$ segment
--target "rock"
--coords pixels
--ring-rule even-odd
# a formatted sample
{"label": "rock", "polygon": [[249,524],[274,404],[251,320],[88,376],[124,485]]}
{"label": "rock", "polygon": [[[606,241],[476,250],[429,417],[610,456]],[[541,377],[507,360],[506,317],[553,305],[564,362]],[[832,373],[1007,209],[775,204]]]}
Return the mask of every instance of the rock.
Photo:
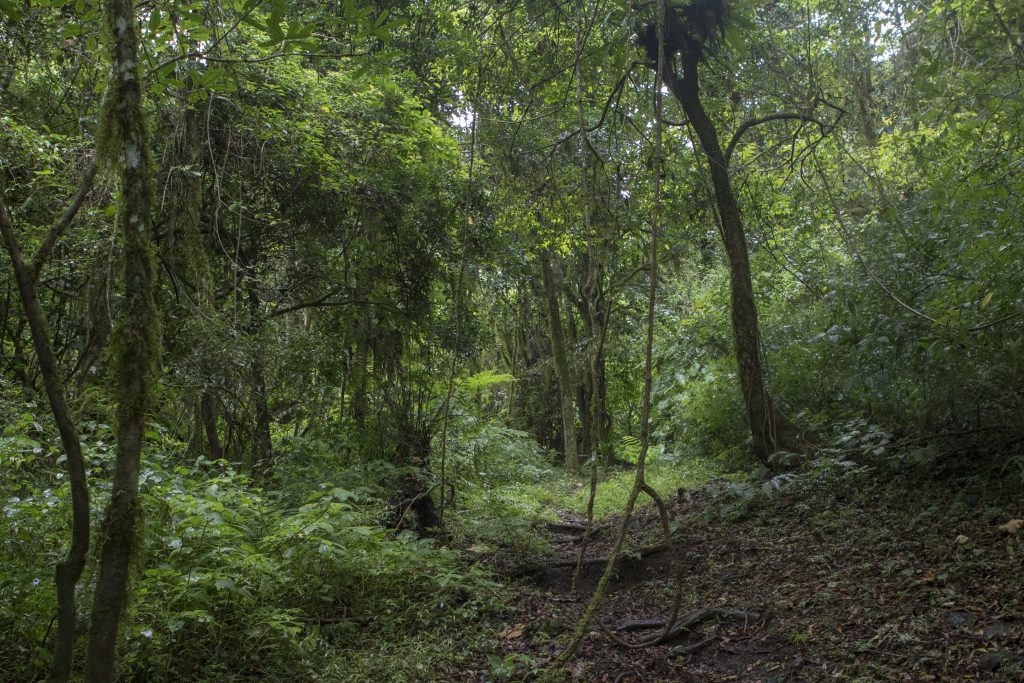
{"label": "rock", "polygon": [[984,654],[978,659],[978,666],[981,671],[988,672],[994,672],[1002,668],[1022,664],[1024,664],[1024,655],[1007,651],[992,651]]}
{"label": "rock", "polygon": [[982,634],[985,640],[998,640],[1007,636],[1010,634],[1012,629],[1010,625],[1001,621],[996,621],[984,627]]}
{"label": "rock", "polygon": [[1017,535],[1024,527],[1024,519],[1011,519],[1006,523],[999,526],[998,529],[1004,533],[1011,535]]}
{"label": "rock", "polygon": [[961,611],[951,611],[946,614],[945,620],[946,624],[956,627],[970,625],[976,618],[972,613]]}

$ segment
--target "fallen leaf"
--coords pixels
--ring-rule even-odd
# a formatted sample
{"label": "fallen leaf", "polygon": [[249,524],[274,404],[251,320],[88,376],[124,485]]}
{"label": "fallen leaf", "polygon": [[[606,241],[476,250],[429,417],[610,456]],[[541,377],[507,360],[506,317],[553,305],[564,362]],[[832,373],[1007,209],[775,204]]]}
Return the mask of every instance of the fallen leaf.
{"label": "fallen leaf", "polygon": [[523,637],[526,625],[522,623],[519,623],[501,633],[500,637],[507,640],[516,639]]}
{"label": "fallen leaf", "polygon": [[1020,532],[1023,527],[1024,529],[1024,519],[1012,519],[1006,523],[999,526],[998,529],[1003,532],[1011,535],[1015,535]]}

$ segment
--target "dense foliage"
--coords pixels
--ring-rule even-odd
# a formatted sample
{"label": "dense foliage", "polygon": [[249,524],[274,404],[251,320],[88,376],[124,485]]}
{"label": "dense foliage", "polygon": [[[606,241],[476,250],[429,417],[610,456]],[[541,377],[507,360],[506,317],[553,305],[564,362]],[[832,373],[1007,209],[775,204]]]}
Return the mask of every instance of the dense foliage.
{"label": "dense foliage", "polygon": [[[0,556],[0,680],[45,677],[58,637],[54,568],[71,543],[75,437],[86,463],[92,540],[77,593],[74,673],[84,671],[93,597],[119,515],[104,512],[124,489],[124,432],[132,416],[145,421],[126,610],[120,621],[116,668],[123,680],[418,680],[455,675],[487,646],[506,595],[494,572],[544,546],[533,530],[560,504],[586,514],[589,462],[602,470],[597,516],[614,513],[627,499],[626,473],[648,452],[654,488],[669,493],[719,472],[779,473],[806,464],[829,443],[867,459],[886,458],[895,439],[940,433],[977,434],[1010,480],[1024,486],[1019,417],[1024,411],[1024,97],[1024,7],[1009,0],[898,2],[486,2],[145,2],[134,7],[129,32],[115,18],[119,2],[0,2],[0,186],[8,266],[0,271],[0,501],[6,526]],[[652,220],[657,231],[649,445],[643,396]],[[768,425],[756,421],[745,344],[756,359]],[[139,149],[118,83],[139,86]],[[520,675],[523,661],[490,660],[493,677]],[[138,79],[116,55],[136,39]],[[753,318],[741,316],[743,276],[752,284]],[[713,126],[722,160],[710,153],[701,115]],[[70,422],[64,425],[52,391],[64,397]],[[138,316],[151,300],[157,321]]]}

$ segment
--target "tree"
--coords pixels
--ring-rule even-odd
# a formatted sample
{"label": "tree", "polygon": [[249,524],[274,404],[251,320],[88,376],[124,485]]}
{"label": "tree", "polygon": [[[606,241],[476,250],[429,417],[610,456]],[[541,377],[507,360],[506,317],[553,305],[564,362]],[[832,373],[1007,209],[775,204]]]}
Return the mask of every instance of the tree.
{"label": "tree", "polygon": [[57,562],[55,578],[58,614],[56,639],[49,674],[49,681],[66,681],[70,677],[77,622],[75,591],[85,565],[89,548],[90,530],[89,496],[84,458],[79,435],[67,403],[66,393],[50,338],[49,328],[37,292],[36,283],[40,272],[61,233],[69,226],[91,186],[97,170],[93,163],[84,178],[76,198],[49,232],[31,265],[24,260],[3,195],[0,190],[0,233],[11,261],[39,364],[45,390],[64,450],[71,486],[73,520],[70,546],[66,557]]}
{"label": "tree", "polygon": [[567,469],[573,473],[578,473],[580,469],[579,456],[577,452],[575,414],[573,407],[573,388],[567,356],[558,296],[558,289],[550,254],[547,250],[543,250],[537,255],[540,262],[551,345],[559,388],[560,413],[562,424],[564,463]]}
{"label": "tree", "polygon": [[[753,453],[764,462],[776,450],[796,450],[800,448],[801,431],[777,406],[766,386],[757,308],[754,298],[749,257],[741,212],[730,178],[729,157],[733,147],[723,150],[716,128],[704,109],[700,95],[699,67],[705,60],[710,42],[723,30],[728,19],[728,3],[721,0],[702,0],[667,12],[666,43],[667,59],[665,80],[696,133],[708,163],[722,237],[728,259],[730,274],[732,330],[740,384],[753,441]],[[657,30],[655,24],[649,24],[642,39],[652,65],[657,63]]]}
{"label": "tree", "polygon": [[139,45],[134,4],[128,0],[107,0],[102,7],[114,70],[102,122],[100,148],[119,175],[121,193],[117,217],[122,250],[125,306],[113,339],[117,405],[116,454],[111,495],[103,524],[104,540],[101,551],[100,569],[95,590],[85,677],[90,682],[113,681],[118,630],[127,597],[131,559],[135,548],[136,520],[139,514],[138,481],[147,416],[152,404],[152,376],[159,354],[158,318],[154,300],[154,275],[152,246],[151,161],[139,63]]}

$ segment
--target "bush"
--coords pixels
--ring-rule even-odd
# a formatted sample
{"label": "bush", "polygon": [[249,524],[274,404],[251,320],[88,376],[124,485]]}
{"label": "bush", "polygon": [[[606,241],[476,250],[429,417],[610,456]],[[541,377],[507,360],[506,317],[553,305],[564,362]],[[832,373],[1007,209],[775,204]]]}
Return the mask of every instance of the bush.
{"label": "bush", "polygon": [[[316,678],[324,663],[351,645],[353,634],[376,634],[395,639],[436,627],[438,620],[453,619],[470,622],[485,610],[481,598],[495,593],[485,570],[465,563],[455,551],[377,526],[386,503],[365,493],[326,483],[297,504],[260,490],[226,463],[200,459],[189,467],[168,465],[180,459],[179,446],[154,431],[149,437],[167,450],[150,449],[141,477],[144,518],[130,604],[121,629],[120,674],[125,680],[175,680]],[[33,483],[30,477],[6,478],[2,485],[3,513],[10,530],[0,546],[0,602],[6,606],[0,621],[0,680],[33,680],[44,675],[52,644],[50,623],[55,607],[52,568],[63,552],[69,527],[69,493],[58,471],[54,487]],[[6,471],[35,471],[47,467],[45,449],[24,434],[16,434],[0,439],[0,465]],[[94,520],[99,519],[105,500],[102,471],[107,460],[104,425],[92,425],[83,438],[91,462]],[[94,536],[92,558],[80,585],[79,612],[87,615],[99,541]],[[338,479],[359,479],[341,472]]]}

